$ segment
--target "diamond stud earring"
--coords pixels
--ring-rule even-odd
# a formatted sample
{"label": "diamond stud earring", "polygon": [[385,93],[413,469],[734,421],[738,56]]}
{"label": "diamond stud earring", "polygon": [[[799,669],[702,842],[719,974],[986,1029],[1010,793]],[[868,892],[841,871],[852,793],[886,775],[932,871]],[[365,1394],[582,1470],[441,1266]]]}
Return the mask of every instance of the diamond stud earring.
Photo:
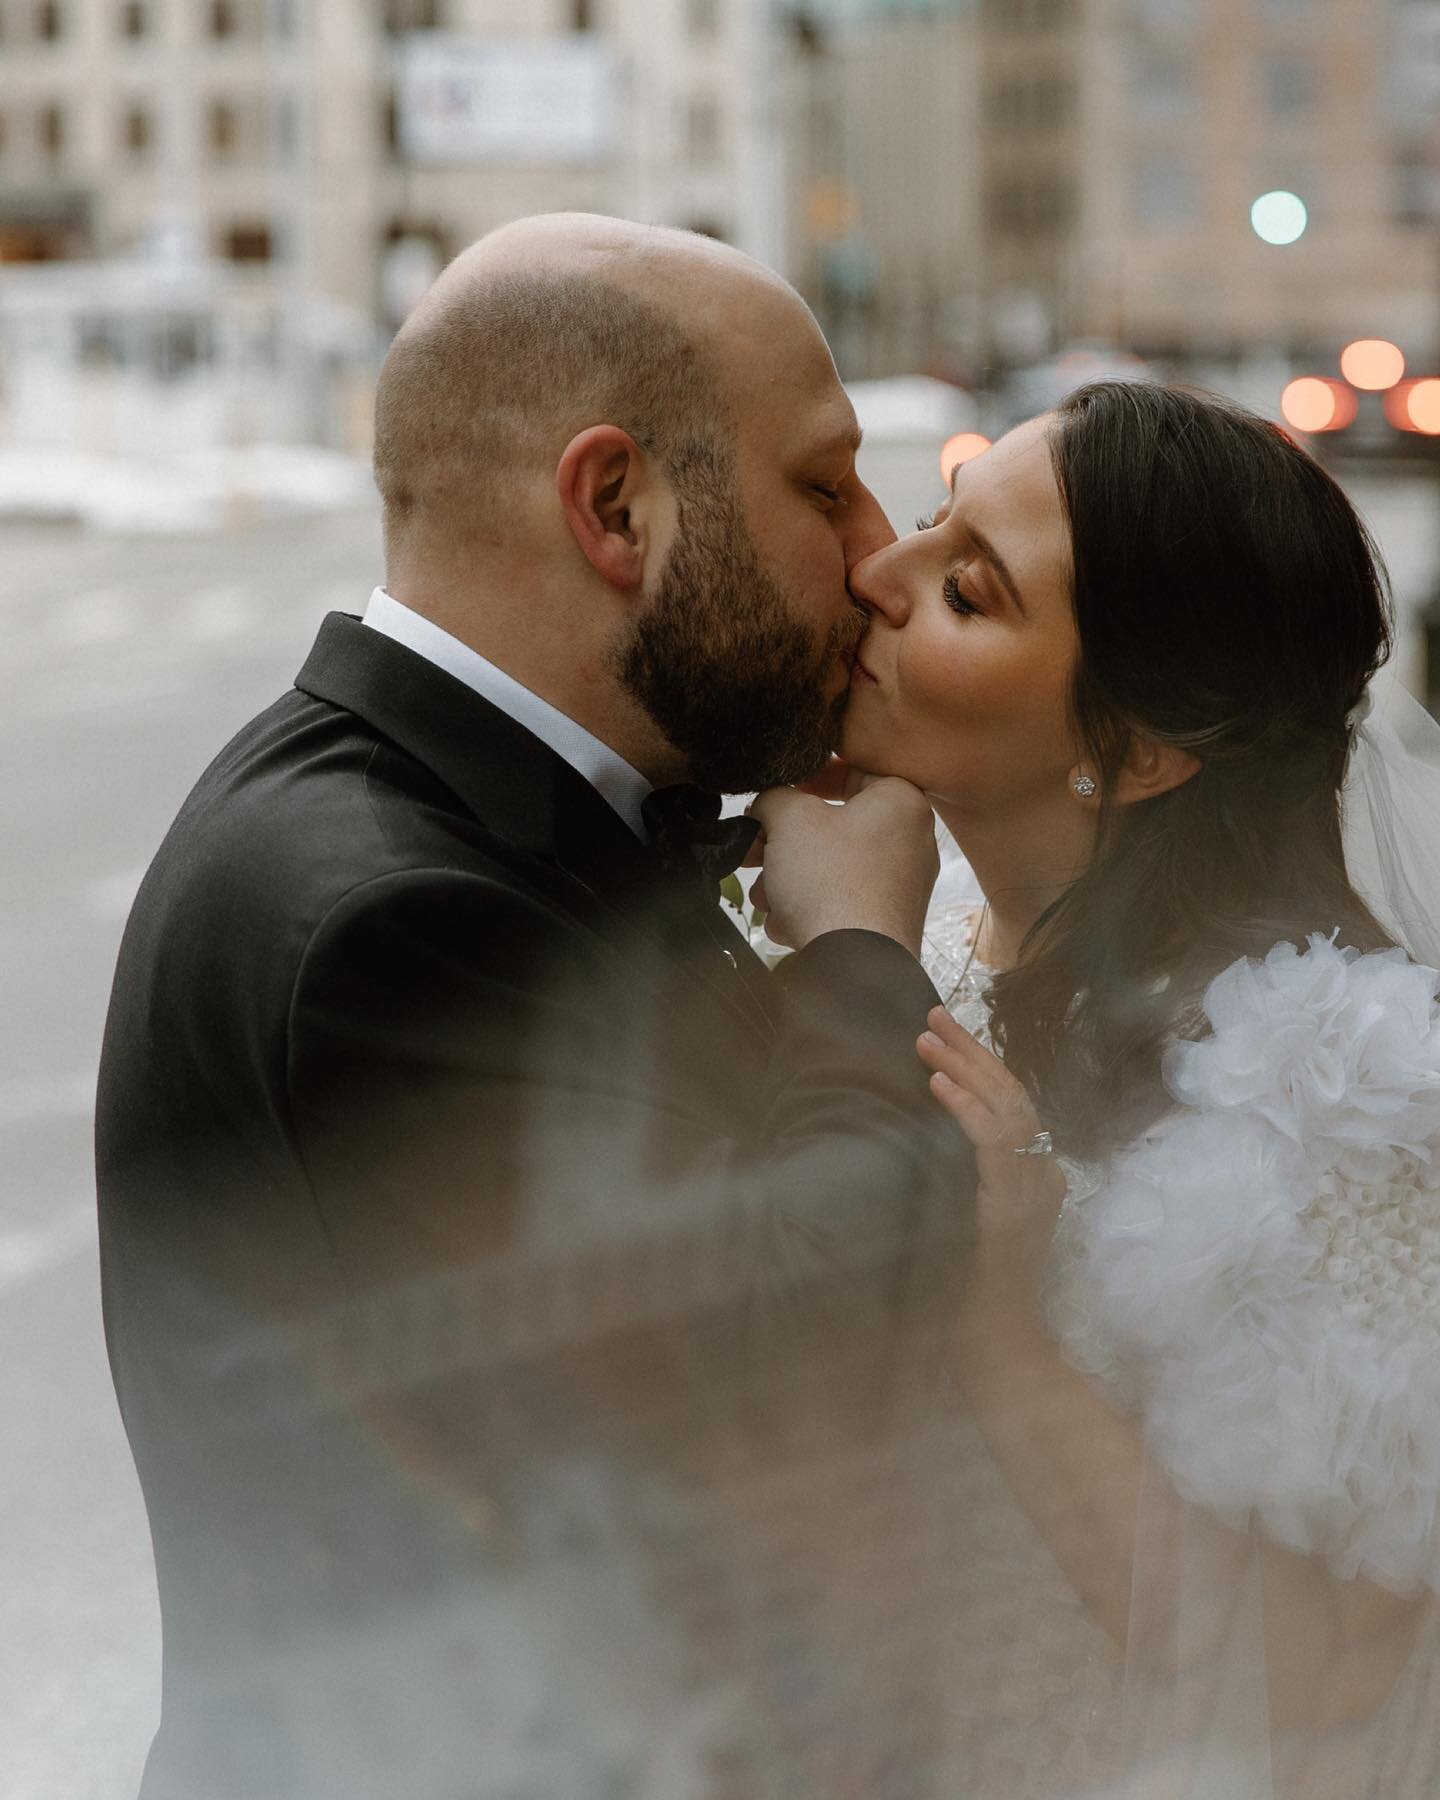
{"label": "diamond stud earring", "polygon": [[1097,790],[1097,783],[1092,777],[1086,774],[1081,774],[1075,778],[1072,784],[1073,791],[1078,798],[1086,799],[1093,797]]}

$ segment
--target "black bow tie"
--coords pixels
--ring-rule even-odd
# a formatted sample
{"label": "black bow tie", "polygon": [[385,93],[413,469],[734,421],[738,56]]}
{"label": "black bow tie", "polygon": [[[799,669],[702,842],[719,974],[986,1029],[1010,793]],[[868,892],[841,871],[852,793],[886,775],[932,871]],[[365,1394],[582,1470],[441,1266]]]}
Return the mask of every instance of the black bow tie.
{"label": "black bow tie", "polygon": [[676,873],[694,873],[710,885],[717,885],[740,866],[760,830],[758,821],[745,816],[721,818],[721,797],[689,783],[652,791],[642,802],[642,816],[653,852],[667,868]]}

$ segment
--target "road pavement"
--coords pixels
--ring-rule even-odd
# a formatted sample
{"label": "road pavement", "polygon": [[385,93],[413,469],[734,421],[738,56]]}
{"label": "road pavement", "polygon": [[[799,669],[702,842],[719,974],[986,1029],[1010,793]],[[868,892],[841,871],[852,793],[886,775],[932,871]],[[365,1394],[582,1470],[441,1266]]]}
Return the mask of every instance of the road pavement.
{"label": "road pavement", "polygon": [[0,1157],[0,1615],[0,1795],[5,1800],[131,1800],[159,1711],[159,1621],[145,1518],[109,1381],[101,1334],[90,1145],[94,1073],[114,957],[126,913],[143,870],[188,787],[232,731],[289,685],[326,610],[359,610],[380,573],[378,520],[366,512],[178,538],[90,536],[62,528],[0,528],[0,844]]}

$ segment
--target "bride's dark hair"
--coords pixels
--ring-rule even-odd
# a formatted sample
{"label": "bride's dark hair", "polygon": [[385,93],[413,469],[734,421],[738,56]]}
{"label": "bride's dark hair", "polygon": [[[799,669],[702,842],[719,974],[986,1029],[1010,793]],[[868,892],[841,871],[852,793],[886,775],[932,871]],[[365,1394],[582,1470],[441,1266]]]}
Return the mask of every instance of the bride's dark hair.
{"label": "bride's dark hair", "polygon": [[[1150,384],[1109,382],[1083,387],[1056,410],[1050,445],[1070,528],[1078,651],[1071,696],[1074,728],[1103,794],[1094,855],[1085,872],[1035,924],[1016,968],[996,979],[991,994],[996,1041],[1060,1137],[1081,1154],[1129,1132],[1161,1103],[1160,1058],[1167,1037],[1196,1029],[1197,1003],[1209,979],[1234,960],[1321,931],[1366,950],[1389,942],[1346,874],[1338,799],[1351,738],[1346,718],[1391,648],[1390,609],[1384,569],[1373,541],[1337,482],[1278,428],[1215,396]],[[1135,733],[1192,753],[1200,770],[1165,795],[1119,807],[1108,799]]]}

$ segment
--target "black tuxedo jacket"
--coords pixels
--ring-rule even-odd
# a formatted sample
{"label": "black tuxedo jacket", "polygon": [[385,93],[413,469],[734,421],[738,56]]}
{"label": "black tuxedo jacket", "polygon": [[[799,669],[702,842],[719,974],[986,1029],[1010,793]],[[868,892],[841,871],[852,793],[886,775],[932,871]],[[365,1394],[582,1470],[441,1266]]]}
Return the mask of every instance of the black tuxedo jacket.
{"label": "black tuxedo jacket", "polygon": [[[754,1619],[716,1624],[716,1595],[775,1579],[774,1505],[836,1543],[839,1476],[925,1438],[974,1186],[969,1149],[932,1103],[912,1044],[936,993],[912,957],[873,933],[832,933],[768,974],[696,879],[667,870],[563,759],[445,673],[347,616],[330,616],[294,688],[223,750],[187,800],[140,890],[119,958],[99,1081],[97,1156],[105,1320],[114,1377],[150,1513],[164,1626],[164,1713],[143,1789],[147,1800],[518,1794],[508,1756],[553,1800],[598,1792],[626,1704],[652,1720],[712,1682],[749,1697],[719,1734],[751,1779],[725,1791],[804,1793],[793,1708],[757,1666]],[[833,1556],[785,1629],[846,1706],[843,1672]],[[601,1730],[574,1695],[605,1692],[607,1635],[624,1630],[649,1673]]]}

